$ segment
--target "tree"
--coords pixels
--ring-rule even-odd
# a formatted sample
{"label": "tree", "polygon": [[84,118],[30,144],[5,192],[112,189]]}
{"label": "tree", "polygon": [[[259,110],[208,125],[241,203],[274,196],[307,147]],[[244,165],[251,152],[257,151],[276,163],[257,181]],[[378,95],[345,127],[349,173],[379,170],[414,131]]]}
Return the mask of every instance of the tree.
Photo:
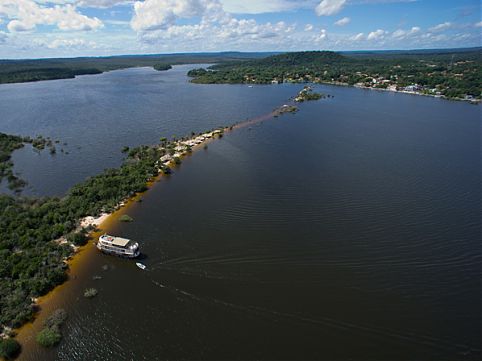
{"label": "tree", "polygon": [[13,359],[18,355],[21,349],[20,345],[15,339],[11,338],[7,338],[5,339],[0,339],[0,357],[2,357],[8,360]]}
{"label": "tree", "polygon": [[36,341],[42,346],[47,348],[52,347],[56,345],[61,341],[62,337],[61,333],[57,327],[49,328],[47,327],[43,329],[37,334]]}
{"label": "tree", "polygon": [[82,246],[86,244],[87,242],[87,236],[84,230],[79,232],[73,232],[67,235],[67,241],[77,246]]}

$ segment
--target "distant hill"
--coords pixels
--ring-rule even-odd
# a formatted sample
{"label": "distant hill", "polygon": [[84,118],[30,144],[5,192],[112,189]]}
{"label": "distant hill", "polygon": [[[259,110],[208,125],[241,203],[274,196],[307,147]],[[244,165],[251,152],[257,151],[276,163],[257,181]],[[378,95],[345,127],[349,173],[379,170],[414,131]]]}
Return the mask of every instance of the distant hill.
{"label": "distant hill", "polygon": [[[384,74],[392,62],[406,64],[412,62],[413,68],[419,68],[419,61],[434,62],[443,68],[462,60],[480,64],[482,48],[445,49],[335,52],[331,51],[311,51],[279,53],[275,52],[213,52],[164,54],[130,55],[100,57],[0,60],[0,83],[10,83],[69,78],[84,74],[97,74],[107,71],[135,67],[154,67],[160,70],[168,69],[169,65],[186,64],[217,64],[210,68],[218,73],[190,72],[195,77],[194,82],[215,83],[241,83],[246,81],[245,77],[254,72],[259,72],[255,82],[267,83],[290,74],[289,72],[309,69],[310,75],[317,76],[320,71],[326,72],[324,81],[339,81],[351,84],[359,78],[352,76],[354,71],[363,72],[376,70]],[[479,75],[471,73],[467,77],[472,78]],[[413,75],[419,78],[420,72]],[[455,81],[460,84],[460,78]]]}
{"label": "distant hill", "polygon": [[409,91],[427,95],[440,96],[457,99],[473,100],[481,98],[482,58],[482,48],[473,49],[432,51],[382,52],[372,53],[368,52],[342,53],[327,51],[315,51],[295,52],[273,55],[264,58],[245,61],[224,62],[205,69],[194,69],[188,73],[194,83],[212,84],[217,83],[239,84],[302,83],[307,82],[352,85],[369,88]]}
{"label": "distant hill", "polygon": [[308,65],[312,66],[314,64],[327,64],[336,62],[345,61],[346,57],[338,53],[330,51],[307,51],[303,52],[293,52],[270,56],[253,62],[262,65]]}

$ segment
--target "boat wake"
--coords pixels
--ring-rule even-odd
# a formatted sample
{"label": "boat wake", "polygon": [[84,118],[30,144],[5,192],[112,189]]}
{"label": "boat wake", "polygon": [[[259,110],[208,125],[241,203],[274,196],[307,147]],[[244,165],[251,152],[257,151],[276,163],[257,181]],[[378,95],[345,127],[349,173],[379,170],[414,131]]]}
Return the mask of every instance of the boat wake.
{"label": "boat wake", "polygon": [[150,280],[155,286],[166,289],[178,296],[184,297],[193,301],[213,305],[218,305],[228,309],[258,318],[270,319],[275,322],[287,320],[336,329],[342,331],[356,332],[364,336],[369,335],[373,337],[388,337],[405,343],[408,342],[443,351],[452,351],[455,349],[459,354],[464,355],[477,354],[481,352],[481,348],[476,348],[463,344],[454,344],[451,340],[413,332],[409,332],[386,328],[373,325],[363,325],[328,317],[322,317],[314,318],[301,314],[296,314],[283,312],[256,306],[249,306],[241,305],[211,297],[202,297],[182,289],[153,280]]}

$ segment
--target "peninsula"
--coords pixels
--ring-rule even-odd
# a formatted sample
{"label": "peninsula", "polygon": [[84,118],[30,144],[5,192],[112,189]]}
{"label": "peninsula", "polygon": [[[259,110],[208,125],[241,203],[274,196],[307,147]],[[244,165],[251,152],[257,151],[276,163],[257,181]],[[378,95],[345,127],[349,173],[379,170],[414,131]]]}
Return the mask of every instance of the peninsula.
{"label": "peninsula", "polygon": [[[33,319],[37,310],[35,299],[47,293],[56,286],[66,281],[68,266],[66,262],[76,251],[78,247],[86,244],[90,232],[113,212],[123,206],[127,200],[148,189],[148,184],[162,175],[170,174],[175,166],[181,164],[183,157],[198,149],[208,147],[205,143],[212,139],[222,138],[225,132],[246,124],[251,124],[257,120],[241,122],[184,137],[160,138],[159,144],[149,146],[145,145],[133,148],[125,147],[121,150],[126,154],[125,162],[118,168],[108,169],[98,175],[91,177],[84,182],[73,187],[64,197],[36,198],[17,197],[0,194],[0,227],[3,231],[0,237],[0,258],[5,261],[0,264],[0,339],[9,340],[15,335],[14,329]],[[5,148],[11,151],[36,140],[3,134],[0,139]],[[258,119],[265,119],[285,113],[274,110],[270,114]]]}
{"label": "peninsula", "polygon": [[223,63],[206,68],[193,69],[188,74],[194,83],[213,84],[220,83],[261,84],[302,83],[323,83],[355,86],[365,88],[404,92],[477,102],[481,100],[482,52],[480,48],[463,51],[400,52],[366,53],[338,53],[330,51],[313,51],[286,53],[248,61]]}

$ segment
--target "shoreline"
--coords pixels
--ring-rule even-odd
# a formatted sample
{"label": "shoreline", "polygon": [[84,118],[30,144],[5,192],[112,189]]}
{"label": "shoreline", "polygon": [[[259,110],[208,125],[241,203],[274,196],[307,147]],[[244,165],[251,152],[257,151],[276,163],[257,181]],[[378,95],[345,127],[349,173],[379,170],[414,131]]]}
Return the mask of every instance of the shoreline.
{"label": "shoreline", "polygon": [[[96,217],[92,216],[87,216],[79,220],[79,228],[91,226],[96,228],[88,233],[88,240],[86,244],[79,247],[71,245],[74,250],[70,257],[63,261],[68,265],[67,280],[63,283],[55,287],[46,294],[33,300],[35,305],[38,309],[32,321],[26,323],[20,327],[12,330],[16,333],[15,338],[22,346],[22,350],[17,359],[22,360],[26,355],[23,350],[38,346],[35,339],[36,335],[41,329],[45,320],[62,302],[62,291],[68,292],[75,285],[74,281],[86,271],[84,266],[89,257],[100,251],[95,246],[96,239],[118,221],[119,217],[126,213],[128,209],[147,193],[150,189],[164,177],[169,176],[159,168],[159,173],[146,183],[146,190],[126,199],[119,203],[115,210],[109,213],[103,213]],[[207,144],[222,137],[225,133],[252,125],[270,119],[274,119],[278,108],[269,113],[254,118],[236,122],[229,126],[217,128],[217,132],[202,132],[186,141],[178,140],[174,144],[186,143],[210,133],[212,135],[193,145],[190,151],[186,150],[181,153],[174,154],[170,160],[160,163],[166,167],[176,167],[181,164],[174,161],[177,155],[182,159],[199,150],[204,149]],[[63,236],[54,241],[68,243]],[[158,143],[155,147],[160,147]]]}
{"label": "shoreline", "polygon": [[412,95],[423,96],[450,101],[459,101],[468,103],[473,105],[477,105],[482,103],[482,99],[475,99],[453,98],[448,98],[443,95],[429,94],[420,93],[420,92],[401,90],[392,90],[384,88],[376,88],[364,86],[351,85],[347,83],[335,82],[321,82],[317,83],[309,83],[312,84],[324,85],[322,84],[330,85],[348,87],[366,90],[382,91],[383,92],[396,93]]}
{"label": "shoreline", "polygon": [[86,261],[95,253],[99,252],[95,246],[95,239],[102,234],[104,229],[111,227],[118,219],[123,214],[146,192],[138,194],[131,198],[116,210],[108,214],[104,214],[96,218],[91,217],[95,221],[101,221],[98,225],[99,229],[89,233],[89,241],[84,245],[76,248],[73,254],[65,261],[68,265],[67,280],[63,283],[55,287],[45,295],[39,297],[34,301],[39,310],[35,315],[33,320],[14,330],[16,333],[15,339],[22,345],[22,351],[16,360],[22,360],[27,355],[24,350],[33,347],[42,347],[36,343],[36,335],[42,328],[45,321],[54,310],[61,307],[63,301],[62,292],[69,292],[72,287],[75,287],[75,280],[79,277],[87,270],[84,266]]}

